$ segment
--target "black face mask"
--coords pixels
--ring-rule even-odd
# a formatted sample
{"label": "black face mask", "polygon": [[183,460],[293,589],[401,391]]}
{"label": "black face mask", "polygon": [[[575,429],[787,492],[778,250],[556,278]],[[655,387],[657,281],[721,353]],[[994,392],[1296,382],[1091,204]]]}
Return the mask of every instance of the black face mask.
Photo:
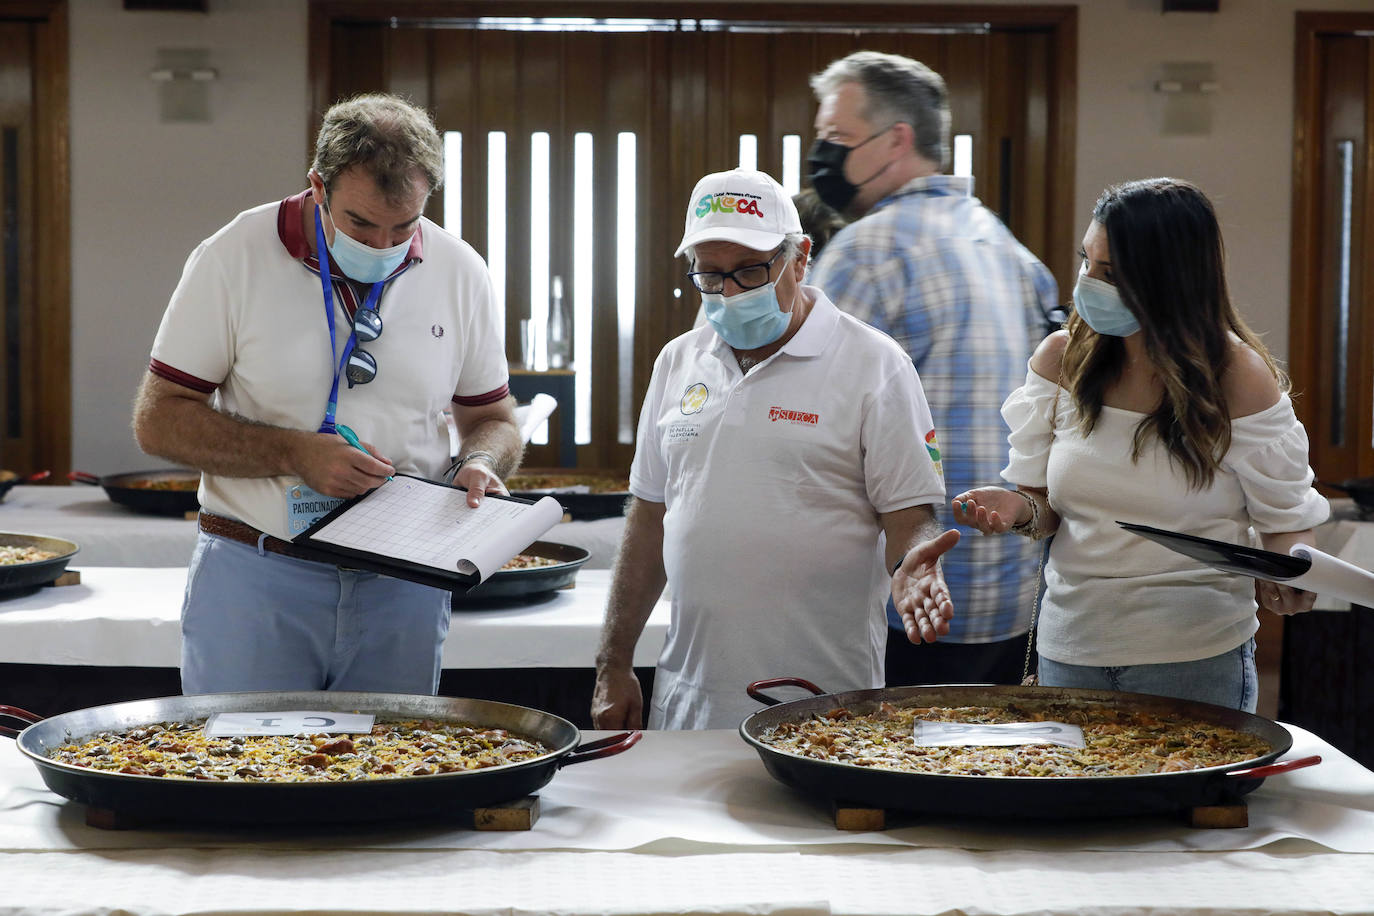
{"label": "black face mask", "polygon": [[852,147],[847,147],[829,140],[816,139],[807,155],[808,176],[811,184],[821,201],[838,212],[843,213],[860,188],[886,171],[887,164],[858,185],[851,183],[844,175],[844,164],[850,153],[891,129],[894,124],[875,133]]}

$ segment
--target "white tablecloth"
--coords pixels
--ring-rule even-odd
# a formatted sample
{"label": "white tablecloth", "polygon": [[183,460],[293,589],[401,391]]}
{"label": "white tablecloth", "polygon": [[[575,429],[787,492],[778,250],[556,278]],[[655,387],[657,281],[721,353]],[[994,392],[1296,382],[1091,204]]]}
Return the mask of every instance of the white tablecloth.
{"label": "white tablecloth", "polygon": [[[12,488],[0,504],[0,531],[50,535],[73,541],[81,548],[73,565],[136,567],[184,567],[189,563],[198,530],[194,520],[142,514],[111,501],[102,488],[88,485],[22,485]],[[543,539],[582,547],[590,551],[587,568],[609,568],[613,562],[624,524],[624,517],[560,523]]]}
{"label": "white tablecloth", "polygon": [[[78,567],[82,575],[80,585],[45,587],[29,594],[0,601],[0,663],[153,667],[178,667],[180,656],[180,611],[186,576],[186,569],[152,568]],[[518,608],[494,603],[454,612],[442,662],[445,668],[593,667],[611,575],[609,569],[579,569],[574,588],[551,591]],[[669,619],[669,604],[659,601],[636,648],[635,665],[653,667],[661,650]]]}
{"label": "white tablecloth", "polygon": [[565,768],[540,790],[541,817],[530,832],[486,833],[423,825],[103,831],[85,826],[83,810],[45,789],[33,764],[0,742],[0,913],[627,913],[1058,913],[1062,914],[1369,913],[1374,905],[1374,776],[1312,734],[1289,726],[1295,740],[1290,757],[1321,752],[1324,764],[1268,779],[1249,799],[1249,828],[1198,831],[1169,816],[1057,822],[902,816],[885,832],[838,832],[823,805],[793,792],[768,776],[754,752],[733,732],[652,732],[623,755]]}

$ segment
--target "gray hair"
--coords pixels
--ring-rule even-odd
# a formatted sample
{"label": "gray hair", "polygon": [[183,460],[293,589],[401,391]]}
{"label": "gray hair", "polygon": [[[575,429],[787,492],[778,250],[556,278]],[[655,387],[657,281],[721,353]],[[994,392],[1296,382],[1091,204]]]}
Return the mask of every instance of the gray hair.
{"label": "gray hair", "polygon": [[[780,249],[785,261],[790,263],[800,254],[802,241],[811,237],[804,233],[795,232],[785,234]],[[696,258],[695,246],[691,246],[683,252],[687,256],[689,265],[695,268]]]}
{"label": "gray hair", "polygon": [[859,51],[832,62],[824,71],[811,77],[810,84],[818,100],[822,100],[847,83],[857,84],[864,92],[866,106],[860,116],[877,128],[889,123],[906,122],[914,129],[916,152],[944,170],[949,162],[950,108],[945,82],[937,73],[918,61],[904,56],[872,51]]}
{"label": "gray hair", "polygon": [[359,95],[333,105],[326,113],[317,136],[313,168],[329,192],[334,179],[351,167],[362,167],[375,179],[378,188],[389,202],[395,203],[414,194],[418,176],[426,183],[426,197],[443,184],[443,145],[430,113],[394,95],[375,93]]}

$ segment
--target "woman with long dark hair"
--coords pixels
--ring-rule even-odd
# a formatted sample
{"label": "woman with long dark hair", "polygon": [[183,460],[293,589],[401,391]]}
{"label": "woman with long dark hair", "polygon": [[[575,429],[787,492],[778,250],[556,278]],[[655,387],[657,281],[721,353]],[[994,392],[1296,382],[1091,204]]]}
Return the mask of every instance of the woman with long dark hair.
{"label": "woman with long dark hair", "polygon": [[1285,552],[1295,543],[1313,543],[1313,527],[1326,519],[1330,508],[1312,486],[1306,434],[1293,412],[1286,377],[1229,301],[1220,228],[1211,204],[1198,188],[1181,180],[1157,177],[1109,188],[1098,201],[1082,244],[1082,261],[1068,326],[1045,339],[1031,359],[1026,382],[1002,406],[1011,431],[1009,463],[1001,475],[1017,488],[983,487],[955,497],[954,518],[989,535],[1055,536],[1049,550],[1037,637],[1040,683],[1051,686],[1094,687],[1174,696],[1254,711],[1257,692],[1254,656],[1257,605],[1283,615],[1311,610],[1314,595],[1273,582],[1254,581],[1213,570],[1121,529],[1116,521],[1136,522],[1240,544],[1255,530],[1264,548]]}

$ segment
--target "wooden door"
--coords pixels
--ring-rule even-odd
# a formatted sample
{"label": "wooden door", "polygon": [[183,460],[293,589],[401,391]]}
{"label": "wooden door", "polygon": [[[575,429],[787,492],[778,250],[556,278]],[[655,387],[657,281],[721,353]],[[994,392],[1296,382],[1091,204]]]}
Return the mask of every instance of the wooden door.
{"label": "wooden door", "polygon": [[1374,285],[1368,266],[1374,256],[1374,185],[1370,143],[1374,135],[1374,14],[1298,14],[1297,99],[1293,212],[1292,297],[1290,308],[1290,370],[1298,397],[1295,406],[1309,434],[1312,465],[1319,480],[1334,481],[1374,474]]}
{"label": "wooden door", "polygon": [[64,476],[70,465],[71,429],[68,195],[66,129],[66,39],[65,6],[59,2],[0,2],[0,176],[0,467],[24,473],[47,469]]}

